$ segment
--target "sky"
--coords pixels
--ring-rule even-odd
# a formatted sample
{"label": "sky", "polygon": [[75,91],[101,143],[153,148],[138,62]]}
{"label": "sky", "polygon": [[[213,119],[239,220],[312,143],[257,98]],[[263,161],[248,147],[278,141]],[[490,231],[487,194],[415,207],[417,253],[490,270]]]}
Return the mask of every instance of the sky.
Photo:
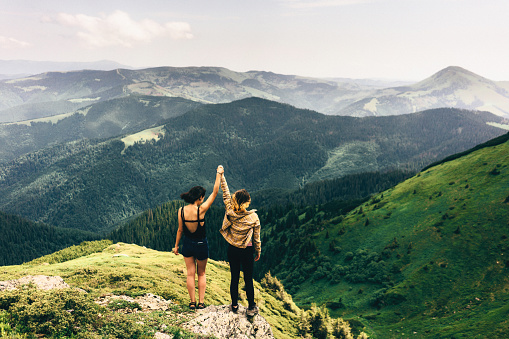
{"label": "sky", "polygon": [[459,66],[492,80],[509,82],[509,0],[503,0],[221,0],[0,0],[0,60],[69,61],[87,62],[109,60],[137,68],[165,66],[218,66],[241,72],[255,70],[313,77],[369,78],[399,80],[422,80],[448,66]]}

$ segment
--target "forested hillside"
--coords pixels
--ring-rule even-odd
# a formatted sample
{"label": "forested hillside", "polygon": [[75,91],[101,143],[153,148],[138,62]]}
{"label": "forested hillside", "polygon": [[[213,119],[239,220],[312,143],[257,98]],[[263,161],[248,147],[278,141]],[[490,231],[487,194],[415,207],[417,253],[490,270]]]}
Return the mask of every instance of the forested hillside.
{"label": "forested hillside", "polygon": [[341,177],[348,174],[396,169],[415,171],[436,160],[461,151],[504,133],[501,129],[487,125],[486,121],[503,121],[492,114],[451,109],[439,109],[402,116],[360,118],[329,116],[261,99],[253,98],[227,104],[205,105],[167,122],[157,141],[139,142],[129,147],[119,138],[103,141],[85,140],[59,145],[22,156],[14,161],[0,166],[0,209],[38,221],[58,226],[104,232],[142,211],[178,198],[179,194],[198,184],[210,189],[217,164],[224,165],[232,187],[245,188],[252,192],[270,188],[294,189],[311,182]]}
{"label": "forested hillside", "polygon": [[77,230],[59,228],[32,222],[17,216],[6,214],[0,211],[0,266],[20,264],[36,258],[85,241],[95,240],[100,239],[98,235],[88,232]]}
{"label": "forested hillside", "polygon": [[[509,331],[503,320],[507,313],[508,254],[509,212],[509,133],[440,162],[395,186],[388,185],[389,177],[377,174],[353,175],[343,180],[329,180],[310,184],[299,190],[288,192],[288,199],[264,192],[266,206],[258,210],[262,223],[262,256],[256,267],[257,279],[262,279],[268,270],[281,280],[299,306],[310,307],[315,304],[327,307],[333,316],[341,316],[358,328],[370,328],[375,336],[382,338],[411,333],[417,338],[483,337],[505,337]],[[113,241],[130,241],[152,247],[170,250],[174,243],[177,226],[177,210],[182,203],[172,202],[149,211],[120,228],[110,236]],[[371,187],[389,186],[366,199],[321,201],[317,192],[341,192],[349,178],[352,188],[363,182],[369,186],[368,178],[374,178]],[[226,259],[224,241],[217,231],[223,216],[223,209],[214,206],[206,218],[212,258]],[[311,204],[297,204],[300,200]]]}
{"label": "forested hillside", "polygon": [[268,208],[274,206],[293,208],[305,207],[312,205],[324,204],[336,200],[343,200],[362,199],[368,197],[373,194],[380,192],[399,183],[412,176],[415,172],[404,171],[400,170],[391,170],[382,172],[366,172],[346,175],[339,178],[322,180],[309,183],[296,190],[276,188],[262,190],[251,193],[252,203],[257,208]]}
{"label": "forested hillside", "polygon": [[104,101],[84,107],[76,111],[56,116],[17,123],[0,124],[0,162],[5,162],[31,152],[61,143],[85,139],[104,139],[137,132],[141,130],[160,125],[167,119],[181,115],[190,110],[199,106],[201,104],[179,98],[162,97],[135,95],[131,95],[126,97]]}
{"label": "forested hillside", "polygon": [[262,230],[264,253],[259,262],[259,273],[269,270],[284,283],[298,305],[326,305],[333,314],[360,321],[373,329],[382,338],[412,333],[412,337],[423,338],[478,337],[507,337],[509,333],[507,322],[507,291],[509,262],[506,257],[509,250],[509,133],[460,156],[429,168],[400,184],[374,196],[351,211],[331,204],[305,207],[266,215]]}

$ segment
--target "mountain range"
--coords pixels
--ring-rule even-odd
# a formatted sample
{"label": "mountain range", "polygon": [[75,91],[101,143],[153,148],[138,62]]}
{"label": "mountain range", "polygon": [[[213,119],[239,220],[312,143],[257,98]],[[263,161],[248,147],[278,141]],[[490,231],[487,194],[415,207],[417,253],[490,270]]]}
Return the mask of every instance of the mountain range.
{"label": "mountain range", "polygon": [[203,103],[224,103],[254,96],[320,112],[326,114],[355,116],[378,115],[399,115],[440,107],[450,107],[488,111],[503,117],[509,117],[509,95],[507,82],[494,82],[459,67],[449,67],[418,83],[397,87],[381,88],[372,82],[340,79],[318,79],[260,71],[237,72],[217,67],[160,67],[140,70],[118,69],[107,71],[88,70],[65,72],[49,72],[22,78],[0,81],[0,122],[14,122],[42,118],[58,114],[71,113],[81,108],[98,102],[122,97],[132,94],[178,97]]}
{"label": "mountain range", "polygon": [[217,165],[223,164],[228,171],[232,187],[243,187],[251,191],[273,188],[294,189],[309,182],[340,177],[349,174],[397,169],[416,171],[432,162],[469,148],[506,132],[486,123],[504,120],[492,114],[453,109],[439,109],[399,116],[357,118],[325,115],[262,99],[250,98],[226,104],[202,105],[182,115],[167,120],[165,124],[131,136],[124,136],[103,140],[81,140],[60,144],[21,156],[0,166],[0,210],[52,225],[99,232],[107,231],[124,220],[152,207],[177,198],[180,194],[198,183],[210,189]]}

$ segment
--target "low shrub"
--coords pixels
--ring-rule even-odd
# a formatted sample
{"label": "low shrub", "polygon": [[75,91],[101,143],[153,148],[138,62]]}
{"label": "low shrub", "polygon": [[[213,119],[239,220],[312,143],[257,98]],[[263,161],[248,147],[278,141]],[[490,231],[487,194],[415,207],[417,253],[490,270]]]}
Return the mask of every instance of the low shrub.
{"label": "low shrub", "polygon": [[58,336],[71,336],[83,331],[96,328],[101,326],[101,320],[98,316],[99,312],[99,306],[86,294],[78,290],[64,289],[60,289],[48,291],[42,291],[31,288],[24,289],[5,292],[2,296],[2,308],[8,311],[8,318],[11,326],[15,326],[17,331],[21,333],[33,333]]}
{"label": "low shrub", "polygon": [[[119,313],[113,312],[96,304],[89,295],[78,290],[68,289],[58,289],[47,291],[43,291],[32,288],[25,288],[20,290],[6,291],[0,295],[0,304],[3,311],[0,318],[0,330],[11,338],[23,338],[25,334],[31,337],[37,336],[60,337],[68,337],[88,339],[95,338],[152,338],[153,334],[139,323],[135,319]],[[128,302],[114,304],[110,303],[111,309],[124,308],[141,308],[138,304]]]}

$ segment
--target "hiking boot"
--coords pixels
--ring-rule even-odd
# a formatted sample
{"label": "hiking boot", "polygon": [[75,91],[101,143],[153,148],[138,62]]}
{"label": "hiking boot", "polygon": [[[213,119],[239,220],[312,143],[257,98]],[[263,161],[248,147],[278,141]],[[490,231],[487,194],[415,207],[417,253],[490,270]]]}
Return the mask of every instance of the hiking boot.
{"label": "hiking boot", "polygon": [[247,316],[253,317],[254,316],[257,314],[258,314],[259,310],[257,306],[256,305],[252,307],[249,307],[246,312]]}

